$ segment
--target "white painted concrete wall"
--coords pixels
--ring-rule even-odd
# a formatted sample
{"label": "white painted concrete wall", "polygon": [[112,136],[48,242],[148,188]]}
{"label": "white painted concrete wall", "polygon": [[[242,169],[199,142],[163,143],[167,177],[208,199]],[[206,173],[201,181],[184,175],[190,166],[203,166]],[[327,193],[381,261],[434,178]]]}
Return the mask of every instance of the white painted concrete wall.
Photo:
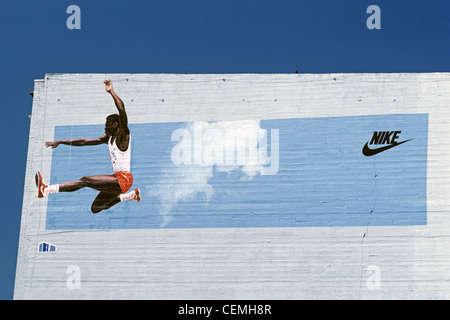
{"label": "white painted concrete wall", "polygon": [[[450,73],[432,73],[427,74],[245,74],[227,75],[123,74],[47,74],[43,80],[36,80],[35,84],[14,299],[450,299]],[[427,225],[386,227],[378,226],[344,227],[272,228],[156,229],[120,230],[46,230],[47,199],[37,199],[34,174],[39,169],[48,178],[51,171],[52,152],[44,147],[44,141],[53,140],[55,125],[103,124],[106,115],[115,111],[111,98],[104,91],[103,79],[113,79],[115,89],[126,104],[130,123],[300,118],[423,113],[429,113],[427,203]],[[42,241],[56,245],[56,253],[38,253],[38,246]],[[72,270],[80,270],[80,287],[72,289],[69,282]]]}

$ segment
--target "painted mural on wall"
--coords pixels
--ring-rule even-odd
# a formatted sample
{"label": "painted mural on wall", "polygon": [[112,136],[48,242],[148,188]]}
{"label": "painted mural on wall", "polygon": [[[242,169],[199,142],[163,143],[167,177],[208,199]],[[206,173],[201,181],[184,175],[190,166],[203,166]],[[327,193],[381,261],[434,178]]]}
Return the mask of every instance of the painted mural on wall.
{"label": "painted mural on wall", "polygon": [[111,81],[105,81],[105,89],[112,97],[112,106],[118,113],[105,115],[105,124],[55,126],[54,141],[45,142],[53,154],[49,182],[42,179],[43,173],[35,173],[39,197],[48,198],[46,229],[218,228],[261,227],[300,227],[390,225],[424,225],[427,220],[426,198],[427,164],[428,114],[397,114],[312,118],[266,119],[230,121],[207,121],[150,123],[134,123],[127,116],[123,102],[113,89]]}

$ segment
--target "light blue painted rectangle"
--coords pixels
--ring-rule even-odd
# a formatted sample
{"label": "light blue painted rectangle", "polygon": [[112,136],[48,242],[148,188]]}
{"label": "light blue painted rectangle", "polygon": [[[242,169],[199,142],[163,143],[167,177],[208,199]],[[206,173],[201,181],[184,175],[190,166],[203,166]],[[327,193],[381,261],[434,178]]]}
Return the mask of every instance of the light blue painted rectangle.
{"label": "light blue painted rectangle", "polygon": [[[425,225],[427,221],[427,164],[428,114],[382,115],[317,118],[274,119],[258,121],[259,128],[267,130],[269,152],[275,150],[269,138],[278,129],[279,165],[275,174],[263,175],[258,172],[249,175],[242,166],[226,167],[220,166],[174,165],[172,153],[179,141],[172,141],[171,136],[179,128],[193,128],[193,123],[153,123],[129,125],[132,134],[131,167],[134,178],[133,188],[140,187],[142,202],[123,202],[106,211],[94,215],[89,211],[97,191],[87,188],[74,192],[49,195],[46,224],[48,230],[69,229],[203,228],[270,227],[308,227]],[[50,184],[78,179],[83,176],[112,173],[107,145],[76,147],[61,145],[53,151]],[[374,131],[400,131],[397,142],[412,140],[370,157],[363,156],[362,147],[372,139]],[[103,134],[103,125],[75,125],[55,127],[55,139],[95,138]],[[210,122],[212,127],[219,127],[216,122]],[[374,148],[381,146],[369,145]]]}

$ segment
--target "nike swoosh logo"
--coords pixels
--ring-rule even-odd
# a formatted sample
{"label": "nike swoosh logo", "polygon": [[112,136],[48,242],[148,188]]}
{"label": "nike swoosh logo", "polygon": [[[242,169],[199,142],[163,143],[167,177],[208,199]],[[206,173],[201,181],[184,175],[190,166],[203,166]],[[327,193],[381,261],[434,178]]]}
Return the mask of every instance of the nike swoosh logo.
{"label": "nike swoosh logo", "polygon": [[400,145],[414,139],[410,139],[397,143],[393,144],[378,148],[374,149],[369,148],[368,143],[367,141],[362,150],[362,153],[366,156],[372,156],[389,149]]}

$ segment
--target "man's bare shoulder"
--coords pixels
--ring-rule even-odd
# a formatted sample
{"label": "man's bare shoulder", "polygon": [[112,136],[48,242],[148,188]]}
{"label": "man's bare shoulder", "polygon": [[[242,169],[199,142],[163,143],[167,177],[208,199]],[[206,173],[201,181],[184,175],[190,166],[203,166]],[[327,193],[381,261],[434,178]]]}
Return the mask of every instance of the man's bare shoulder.
{"label": "man's bare shoulder", "polygon": [[111,136],[106,134],[101,136],[98,139],[99,142],[103,143],[107,143],[110,137]]}

